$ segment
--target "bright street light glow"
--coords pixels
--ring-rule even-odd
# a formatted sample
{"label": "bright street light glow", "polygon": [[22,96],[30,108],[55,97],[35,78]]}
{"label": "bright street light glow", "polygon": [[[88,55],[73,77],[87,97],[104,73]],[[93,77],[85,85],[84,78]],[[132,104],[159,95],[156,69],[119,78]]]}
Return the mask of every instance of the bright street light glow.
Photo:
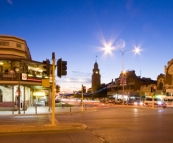
{"label": "bright street light glow", "polygon": [[104,55],[108,55],[106,54],[112,55],[113,53],[112,52],[114,49],[114,47],[112,47],[112,43],[104,43],[104,48],[101,49],[104,51]]}
{"label": "bright street light glow", "polygon": [[135,47],[133,51],[134,51],[135,54],[140,54],[140,53],[142,50],[141,51],[140,47]]}

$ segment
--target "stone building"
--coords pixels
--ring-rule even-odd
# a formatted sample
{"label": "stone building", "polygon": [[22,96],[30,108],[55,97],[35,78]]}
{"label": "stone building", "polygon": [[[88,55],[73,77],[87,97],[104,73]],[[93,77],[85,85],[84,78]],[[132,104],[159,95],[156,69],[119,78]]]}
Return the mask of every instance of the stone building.
{"label": "stone building", "polygon": [[173,94],[173,59],[169,60],[171,61],[168,61],[167,65],[164,66],[164,74],[162,74],[158,75],[157,80],[157,91],[162,95],[172,96]]}

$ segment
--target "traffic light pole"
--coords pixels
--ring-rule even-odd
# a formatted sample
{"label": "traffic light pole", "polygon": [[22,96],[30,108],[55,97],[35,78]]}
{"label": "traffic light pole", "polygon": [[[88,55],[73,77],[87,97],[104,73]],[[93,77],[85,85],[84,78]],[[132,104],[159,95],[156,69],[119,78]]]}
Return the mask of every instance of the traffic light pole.
{"label": "traffic light pole", "polygon": [[52,126],[55,126],[55,73],[54,75],[55,67],[55,54],[53,51],[52,56]]}

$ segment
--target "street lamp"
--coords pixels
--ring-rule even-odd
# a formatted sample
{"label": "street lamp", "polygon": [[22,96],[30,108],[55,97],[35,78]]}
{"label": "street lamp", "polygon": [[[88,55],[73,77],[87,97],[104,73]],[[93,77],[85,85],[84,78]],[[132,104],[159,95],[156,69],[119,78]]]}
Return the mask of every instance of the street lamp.
{"label": "street lamp", "polygon": [[[122,73],[121,74],[122,78],[121,76],[122,80],[121,78],[123,89],[123,96],[122,94],[123,99],[123,103],[122,103],[124,106],[124,86],[126,82],[126,80],[125,76],[126,72],[124,70],[124,54],[128,51],[132,51],[128,49],[123,51],[118,49],[118,52],[119,50],[122,56]],[[139,47],[137,47],[133,49],[133,51],[135,54],[139,54],[141,50]]]}
{"label": "street lamp", "polygon": [[122,99],[122,103],[124,106],[124,86],[126,82],[125,79],[126,81],[125,76],[126,72],[124,70],[124,56],[125,52],[129,51],[131,50],[123,50],[125,51],[119,50],[121,52],[122,56],[122,69],[121,76],[121,80],[120,80],[123,88]]}
{"label": "street lamp", "polygon": [[[136,47],[132,50],[128,49],[123,51],[123,50],[118,49],[117,48],[118,52],[119,50],[122,56],[122,67],[121,78],[120,83],[122,84],[123,90],[123,95],[122,93],[123,101],[123,106],[124,104],[124,84],[126,83],[126,79],[124,77],[126,73],[124,70],[124,54],[128,51],[132,51],[136,54],[140,54],[141,49],[139,48],[141,47]],[[105,47],[104,49],[105,53],[112,53],[110,52],[114,49],[111,47]]]}

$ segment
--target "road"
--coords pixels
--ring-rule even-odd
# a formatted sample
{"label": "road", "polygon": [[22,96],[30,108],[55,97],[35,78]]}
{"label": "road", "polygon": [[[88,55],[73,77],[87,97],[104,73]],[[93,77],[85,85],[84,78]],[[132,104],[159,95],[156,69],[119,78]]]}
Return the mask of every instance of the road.
{"label": "road", "polygon": [[[80,113],[74,113],[70,114],[70,113],[56,115],[56,119],[60,122],[65,123],[74,122],[78,122],[86,124],[88,128],[84,130],[75,130],[52,132],[43,132],[12,134],[0,134],[0,142],[3,143],[13,142],[14,143],[21,143],[25,142],[26,143],[55,143],[59,142],[64,143],[155,143],[173,143],[173,138],[172,134],[173,130],[173,109],[169,108],[163,109],[164,108],[137,107],[116,105],[108,108],[99,108],[95,110],[90,110]],[[8,120],[7,117],[0,117],[0,123],[6,124],[10,124],[22,122],[36,122],[36,118],[40,118],[40,122],[49,122],[47,115],[36,115],[24,118],[14,118],[14,116],[8,116]]]}

